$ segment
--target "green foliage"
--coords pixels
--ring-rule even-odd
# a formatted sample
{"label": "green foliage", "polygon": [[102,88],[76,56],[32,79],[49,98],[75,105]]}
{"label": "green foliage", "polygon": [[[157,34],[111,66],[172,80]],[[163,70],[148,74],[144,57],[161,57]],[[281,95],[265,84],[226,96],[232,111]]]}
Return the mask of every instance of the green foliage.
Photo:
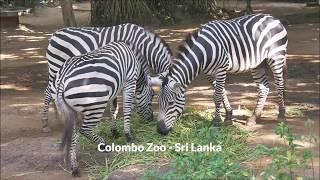
{"label": "green foliage", "polygon": [[36,6],[37,0],[4,0],[6,1],[2,0],[0,2],[0,8],[34,8],[35,4]]}
{"label": "green foliage", "polygon": [[224,154],[216,153],[187,153],[183,156],[180,156],[175,159],[171,165],[172,170],[168,172],[163,174],[159,174],[154,171],[147,171],[144,175],[142,179],[196,179],[194,178],[201,179],[214,179],[218,178],[227,179],[241,179],[248,178],[250,172],[248,169],[241,167],[241,163],[233,161],[229,158],[224,156]]}
{"label": "green foliage", "polygon": [[[162,22],[168,23],[169,20],[172,24],[176,19],[181,18],[181,17],[178,17],[177,12],[179,12],[185,15],[189,15],[203,17],[216,18],[217,13],[219,12],[219,8],[217,6],[216,0],[147,0],[146,2],[156,15]],[[184,16],[183,16],[184,19],[186,17]]]}
{"label": "green foliage", "polygon": [[219,10],[217,6],[216,0],[194,0],[190,1],[186,1],[186,5],[189,13],[192,14],[196,14],[200,15],[205,13],[205,15],[207,15],[211,17],[215,17],[217,13]]}
{"label": "green foliage", "polygon": [[103,25],[107,25],[109,26],[128,22],[135,23],[149,23],[154,20],[153,15],[151,11],[144,0],[105,0],[107,1],[99,0],[91,0],[91,24],[96,26]]}
{"label": "green foliage", "polygon": [[[217,145],[221,145],[223,151],[219,152],[183,152],[174,154],[174,159],[170,165],[171,169],[169,172],[160,174],[154,171],[148,171],[144,174],[143,179],[214,179],[218,178],[227,179],[246,179],[252,176],[252,171],[248,168],[242,165],[241,162],[255,158],[254,149],[249,146],[248,145],[246,140],[249,135],[248,132],[237,127],[222,127],[218,132],[210,128],[210,124],[204,123],[202,122],[209,122],[211,116],[197,111],[192,110],[184,113],[175,128],[177,127],[173,134],[182,133],[181,138],[186,137],[187,142],[194,142],[200,144],[206,144],[211,143]],[[176,142],[180,142],[180,138],[177,137]]]}
{"label": "green foliage", "polygon": [[295,134],[292,132],[292,128],[288,125],[282,122],[283,123],[279,123],[275,129],[275,133],[282,138],[284,145],[276,145],[275,147],[269,148],[263,145],[258,145],[255,151],[259,154],[272,157],[272,161],[260,175],[261,175],[263,179],[293,179],[300,178],[294,171],[294,170],[303,168],[304,170],[310,167],[307,165],[309,160],[313,157],[311,150],[304,150],[301,152],[299,152],[298,147],[302,147],[294,142],[297,138]]}
{"label": "green foliage", "polygon": [[220,18],[224,16],[222,9],[217,6],[216,0],[104,0],[91,0],[91,24],[97,26],[107,26],[130,22],[140,24],[170,24],[174,23],[177,19],[182,18],[186,18],[186,15],[192,17],[216,18]]}
{"label": "green foliage", "polygon": [[[220,131],[215,131],[210,128],[211,122],[211,115],[191,109],[186,109],[180,119],[175,125],[174,130],[167,136],[160,135],[156,130],[156,122],[146,123],[148,122],[142,122],[136,114],[132,119],[131,125],[135,138],[134,143],[138,145],[148,146],[147,143],[153,143],[158,145],[173,146],[177,143],[185,144],[186,143],[200,145],[205,145],[211,143],[214,145],[221,145],[223,151],[219,152],[177,152],[173,150],[169,150],[162,152],[114,152],[108,154],[108,163],[107,168],[104,162],[89,161],[91,158],[84,163],[87,165],[90,176],[95,179],[100,179],[109,175],[112,171],[131,164],[142,163],[147,163],[151,164],[160,159],[173,159],[172,166],[181,168],[176,170],[180,173],[186,174],[185,177],[202,176],[210,174],[210,177],[240,177],[245,177],[249,175],[249,171],[244,167],[241,166],[241,162],[254,157],[253,153],[254,149],[248,146],[246,139],[249,135],[248,132],[237,127],[222,127]],[[111,126],[111,122],[101,122],[95,130],[95,132],[107,140],[107,144],[113,142],[119,145],[128,144],[124,136],[117,138],[112,138],[110,130]],[[78,149],[82,152],[87,152],[92,156],[98,156],[96,144],[89,142],[85,137],[79,137],[80,144]],[[123,118],[118,118],[118,130],[123,130]],[[176,172],[169,172],[165,177],[168,177]],[[187,170],[193,173],[182,173]]]}
{"label": "green foliage", "polygon": [[301,137],[302,140],[305,141],[309,142],[310,144],[313,143],[315,144],[319,142],[319,135],[314,133],[315,131],[315,122],[313,120],[309,119],[305,122],[304,127],[305,125],[305,127],[308,131],[308,133],[304,136]]}
{"label": "green foliage", "polygon": [[289,117],[295,117],[304,118],[305,116],[304,110],[305,112],[306,110],[306,109],[302,107],[298,106],[289,106],[286,111],[286,116]]}
{"label": "green foliage", "polygon": [[176,12],[176,3],[178,3],[174,0],[170,1],[164,0],[146,0],[146,2],[148,6],[151,10],[156,18],[162,23],[160,24],[173,24],[175,20],[174,15],[175,10]]}
{"label": "green foliage", "polygon": [[[264,179],[296,179],[300,178],[296,170],[303,169],[311,169],[309,165],[311,160],[313,166],[313,155],[311,151],[307,149],[301,149],[299,145],[294,142],[299,139],[292,131],[291,127],[284,123],[279,123],[274,131],[283,141],[282,145],[278,144],[271,148],[263,145],[259,145],[254,148],[248,144],[247,139],[250,135],[248,131],[242,129],[236,126],[226,127],[221,127],[219,131],[210,128],[211,122],[211,114],[209,113],[192,109],[186,109],[176,124],[172,132],[167,136],[163,136],[157,133],[156,128],[156,122],[142,122],[136,114],[132,119],[131,125],[135,137],[134,142],[137,145],[142,145],[147,148],[147,143],[152,143],[168,147],[173,146],[177,143],[184,144],[186,143],[198,145],[205,145],[210,143],[221,146],[222,150],[218,152],[196,152],[186,151],[180,152],[169,149],[163,152],[116,152],[108,153],[108,161],[106,166],[105,161],[97,162],[94,157],[102,154],[97,152],[95,144],[80,136],[79,151],[88,153],[91,158],[86,158],[85,164],[89,172],[89,176],[93,179],[98,179],[107,178],[111,172],[122,167],[138,163],[148,164],[152,164],[160,159],[170,159],[170,170],[164,173],[160,173],[151,169],[146,171],[142,178],[145,179],[243,179],[254,179],[257,177]],[[125,137],[113,138],[110,131],[111,126],[111,122],[101,122],[94,131],[104,138],[107,143],[114,143],[120,145],[128,144]],[[261,156],[270,157],[272,160],[265,169],[253,169],[247,163]],[[309,135],[302,137],[310,142],[318,142],[313,133],[307,133]],[[117,128],[119,130],[123,130],[123,119],[119,117]],[[306,129],[314,127],[313,121],[309,120],[305,123]],[[82,152],[81,157],[86,154]]]}

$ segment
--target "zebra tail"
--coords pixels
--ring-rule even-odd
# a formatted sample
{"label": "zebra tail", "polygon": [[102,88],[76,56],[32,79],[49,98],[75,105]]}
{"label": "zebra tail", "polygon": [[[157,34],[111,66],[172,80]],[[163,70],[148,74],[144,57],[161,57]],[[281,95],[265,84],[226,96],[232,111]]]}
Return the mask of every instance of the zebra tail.
{"label": "zebra tail", "polygon": [[57,94],[57,98],[56,103],[57,109],[60,114],[62,114],[62,116],[64,120],[64,133],[62,137],[62,142],[60,148],[62,151],[66,146],[67,150],[67,157],[69,154],[70,148],[72,140],[72,137],[74,129],[73,127],[75,123],[77,118],[77,114],[65,101],[62,91],[59,90],[60,88],[59,88]]}
{"label": "zebra tail", "polygon": [[287,88],[287,84],[288,70],[287,63],[286,59],[285,59],[283,67],[283,73],[282,71],[283,75],[284,89],[283,94],[285,100],[286,98],[286,88],[287,90],[286,86]]}

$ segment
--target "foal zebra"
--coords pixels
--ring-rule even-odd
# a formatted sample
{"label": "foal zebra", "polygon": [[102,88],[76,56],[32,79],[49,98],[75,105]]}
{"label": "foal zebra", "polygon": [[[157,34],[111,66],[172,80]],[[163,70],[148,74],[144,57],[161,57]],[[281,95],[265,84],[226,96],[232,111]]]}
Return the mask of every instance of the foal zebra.
{"label": "foal zebra", "polygon": [[[157,74],[165,72],[169,69],[172,54],[168,45],[155,34],[146,30],[144,28],[134,24],[127,23],[115,26],[103,28],[89,27],[80,27],[64,28],[54,33],[51,38],[48,46],[46,56],[48,60],[49,72],[49,80],[48,85],[45,91],[44,106],[42,120],[44,133],[50,130],[48,127],[48,116],[49,104],[52,100],[50,87],[57,73],[66,60],[74,56],[83,54],[94,50],[111,42],[121,41],[132,45],[132,48],[138,59],[141,63],[143,68],[147,74],[150,74],[150,69]],[[110,108],[113,120],[116,116],[117,108],[117,103],[115,99]]]}
{"label": "foal zebra", "polygon": [[228,103],[224,87],[227,72],[235,73],[247,71],[251,71],[253,77],[258,87],[258,92],[259,96],[254,113],[249,119],[247,123],[249,125],[255,124],[261,113],[269,91],[268,83],[265,72],[265,66],[268,65],[273,73],[279,97],[279,111],[278,120],[284,119],[285,114],[284,91],[284,74],[286,70],[286,61],[285,56],[287,44],[287,34],[286,30],[280,21],[271,16],[267,15],[258,14],[240,17],[229,21],[213,21],[206,24],[187,38],[185,43],[181,48],[177,59],[169,70],[169,74],[162,79],[162,86],[158,95],[159,102],[158,131],[163,134],[167,134],[171,128],[176,119],[181,113],[183,109],[185,101],[184,93],[188,84],[202,71],[212,84],[215,90],[214,94],[215,108],[213,125],[218,126],[221,120],[220,113],[220,107],[222,100],[226,108],[226,115],[225,124],[231,124],[231,119],[232,109]]}
{"label": "foal zebra", "polygon": [[79,175],[76,157],[76,143],[77,139],[75,131],[77,113],[83,113],[84,119],[79,132],[91,140],[97,143],[105,143],[103,139],[93,133],[93,129],[100,120],[105,110],[108,101],[113,100],[123,89],[124,132],[129,140],[132,138],[130,127],[130,121],[133,103],[136,94],[145,97],[140,101],[136,102],[137,108],[142,110],[144,118],[148,119],[152,118],[152,90],[150,80],[145,73],[140,64],[136,59],[135,55],[127,44],[122,42],[112,42],[103,47],[80,56],[76,56],[67,61],[62,67],[58,73],[52,87],[57,92],[53,94],[58,111],[63,114],[65,121],[65,131],[62,143],[63,147],[66,145],[70,157],[73,177]]}

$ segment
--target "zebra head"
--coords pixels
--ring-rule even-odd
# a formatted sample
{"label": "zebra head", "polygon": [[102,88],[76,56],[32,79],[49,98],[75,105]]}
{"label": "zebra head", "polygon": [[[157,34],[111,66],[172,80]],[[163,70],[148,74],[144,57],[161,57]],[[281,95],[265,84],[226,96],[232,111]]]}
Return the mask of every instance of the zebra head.
{"label": "zebra head", "polygon": [[151,85],[151,77],[145,74],[144,83],[139,83],[137,84],[141,86],[139,87],[137,87],[136,96],[136,109],[138,113],[142,119],[148,121],[152,121],[153,119],[152,100],[154,93],[154,92]]}
{"label": "zebra head", "polygon": [[180,115],[184,107],[185,102],[185,98],[184,95],[185,91],[181,84],[173,79],[173,78],[169,76],[167,77],[162,77],[161,80],[161,86],[160,91],[158,95],[159,108],[159,112],[157,122],[157,130],[160,134],[167,135],[171,129],[174,123]]}

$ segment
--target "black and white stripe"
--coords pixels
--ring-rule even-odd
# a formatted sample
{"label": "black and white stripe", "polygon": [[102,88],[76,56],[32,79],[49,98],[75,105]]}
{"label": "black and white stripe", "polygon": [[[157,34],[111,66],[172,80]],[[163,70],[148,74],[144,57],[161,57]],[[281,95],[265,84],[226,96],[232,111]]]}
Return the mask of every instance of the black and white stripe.
{"label": "black and white stripe", "polygon": [[287,34],[286,30],[280,21],[271,16],[267,15],[258,14],[256,15],[249,15],[226,21],[213,21],[206,24],[187,38],[185,43],[180,50],[178,58],[170,69],[169,74],[163,80],[162,86],[159,96],[159,104],[158,131],[164,134],[168,133],[174,122],[181,112],[184,106],[184,94],[187,86],[200,72],[204,73],[215,89],[214,98],[216,109],[214,115],[214,125],[218,125],[221,121],[220,112],[221,101],[225,103],[227,114],[225,121],[228,125],[231,121],[232,108],[229,103],[226,95],[224,86],[227,72],[234,73],[247,71],[251,71],[253,77],[258,86],[258,92],[259,96],[254,114],[248,121],[248,125],[253,125],[260,116],[269,91],[269,87],[264,68],[268,65],[273,73],[279,97],[279,119],[284,119],[285,110],[284,99],[284,75],[286,64],[285,56],[287,45]]}
{"label": "black and white stripe", "polygon": [[134,101],[136,96],[141,98],[136,99],[136,106],[144,114],[139,114],[146,119],[152,119],[152,90],[150,80],[145,73],[140,64],[136,59],[134,53],[126,43],[120,42],[112,42],[103,47],[80,56],[76,56],[65,62],[65,63],[57,74],[56,78],[52,86],[52,90],[57,92],[52,92],[58,111],[62,113],[65,120],[65,134],[63,140],[63,145],[67,145],[71,158],[71,163],[73,175],[77,175],[78,171],[76,157],[76,137],[75,128],[77,113],[83,114],[83,122],[80,129],[80,133],[84,135],[91,140],[97,143],[106,143],[103,139],[93,133],[93,129],[100,120],[109,101],[115,99],[120,92],[123,91],[124,132],[129,140],[132,138],[130,127],[130,120]]}
{"label": "black and white stripe", "polygon": [[[141,63],[143,68],[148,75],[150,70],[157,74],[167,71],[170,65],[171,55],[171,51],[164,41],[163,41],[155,34],[137,25],[128,23],[115,26],[103,28],[91,27],[80,27],[64,28],[54,33],[50,40],[46,55],[48,60],[49,72],[49,82],[45,92],[43,115],[42,119],[44,132],[49,131],[48,124],[48,112],[49,104],[52,99],[50,93],[50,86],[56,74],[67,59],[79,55],[89,52],[105,45],[110,42],[119,41],[125,42],[131,44],[133,50]],[[115,117],[117,106],[111,108],[112,117]],[[111,104],[116,104],[116,102]]]}

